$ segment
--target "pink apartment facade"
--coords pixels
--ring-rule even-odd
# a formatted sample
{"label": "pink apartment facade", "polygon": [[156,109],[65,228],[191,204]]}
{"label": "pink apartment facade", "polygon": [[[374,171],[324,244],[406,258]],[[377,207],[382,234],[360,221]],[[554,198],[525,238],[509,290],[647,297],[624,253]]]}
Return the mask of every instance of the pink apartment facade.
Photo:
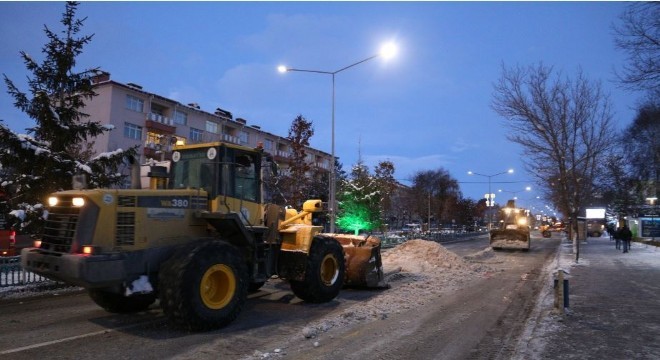
{"label": "pink apartment facade", "polygon": [[[96,154],[137,146],[141,165],[152,159],[156,161],[170,160],[173,144],[177,142],[187,144],[219,141],[251,147],[263,146],[264,150],[272,155],[282,168],[286,169],[290,160],[291,148],[289,139],[263,131],[258,125],[247,125],[247,120],[240,118],[233,118],[231,112],[218,108],[212,113],[203,110],[195,103],[186,104],[143,90],[141,86],[130,83],[125,84],[110,80],[110,73],[103,73],[93,78],[94,90],[98,95],[88,102],[84,110],[93,121],[114,126],[113,130],[95,138],[93,148]],[[308,148],[307,162],[313,166],[330,171],[331,155],[313,148]]]}

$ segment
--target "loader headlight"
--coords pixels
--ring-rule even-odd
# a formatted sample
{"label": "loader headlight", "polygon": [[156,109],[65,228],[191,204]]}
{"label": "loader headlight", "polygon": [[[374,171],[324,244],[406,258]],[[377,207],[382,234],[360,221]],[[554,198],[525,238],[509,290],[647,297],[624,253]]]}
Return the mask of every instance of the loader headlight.
{"label": "loader headlight", "polygon": [[50,197],[49,196],[48,201],[49,206],[53,207],[57,205],[58,203],[58,198],[56,197]]}
{"label": "loader headlight", "polygon": [[518,222],[518,225],[527,225],[527,218],[519,218],[517,222]]}
{"label": "loader headlight", "polygon": [[72,199],[72,205],[75,207],[80,207],[84,206],[85,202],[84,198],[80,197],[75,197],[73,198]]}

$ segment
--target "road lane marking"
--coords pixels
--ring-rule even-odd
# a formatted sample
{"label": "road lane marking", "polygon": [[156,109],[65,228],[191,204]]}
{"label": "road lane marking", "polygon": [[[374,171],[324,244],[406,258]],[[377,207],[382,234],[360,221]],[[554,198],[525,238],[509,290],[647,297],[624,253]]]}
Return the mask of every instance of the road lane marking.
{"label": "road lane marking", "polygon": [[99,331],[70,337],[56,340],[49,341],[12,349],[0,351],[0,355],[10,354],[38,348],[57,344],[71,341],[94,336],[100,335],[123,330],[147,324],[153,321],[149,321],[147,322],[143,322],[112,329],[108,329]]}

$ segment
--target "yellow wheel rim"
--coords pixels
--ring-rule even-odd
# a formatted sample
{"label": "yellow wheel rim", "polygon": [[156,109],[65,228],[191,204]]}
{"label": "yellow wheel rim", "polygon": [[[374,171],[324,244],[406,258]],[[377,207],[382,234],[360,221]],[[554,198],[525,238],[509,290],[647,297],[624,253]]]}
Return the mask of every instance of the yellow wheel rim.
{"label": "yellow wheel rim", "polygon": [[225,307],[231,300],[234,296],[236,289],[236,278],[233,271],[229,266],[222,264],[216,264],[209,268],[203,275],[200,286],[200,291],[201,299],[207,307],[216,310]]}
{"label": "yellow wheel rim", "polygon": [[333,285],[336,281],[338,277],[339,273],[339,267],[337,259],[331,254],[327,254],[321,263],[320,274],[321,280],[323,284],[329,286]]}

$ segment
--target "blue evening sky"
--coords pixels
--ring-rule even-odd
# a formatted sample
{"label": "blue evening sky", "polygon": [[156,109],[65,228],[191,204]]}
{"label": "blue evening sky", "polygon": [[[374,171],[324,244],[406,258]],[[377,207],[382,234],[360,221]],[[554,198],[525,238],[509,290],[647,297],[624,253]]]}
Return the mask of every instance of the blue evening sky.
{"label": "blue evening sky", "polygon": [[[360,158],[372,168],[379,160],[391,160],[396,166],[395,177],[406,183],[416,171],[444,168],[460,182],[463,195],[477,200],[488,190],[484,177],[466,175],[468,170],[489,175],[515,168],[516,174],[495,176],[492,182],[511,181],[515,183],[493,184],[493,190],[519,191],[532,184],[521,164],[519,147],[507,141],[504,121],[490,108],[494,84],[500,76],[502,65],[533,65],[542,62],[572,77],[580,67],[590,79],[600,81],[612,100],[619,129],[631,123],[638,95],[616,88],[613,71],[622,67],[625,55],[615,49],[611,27],[627,4],[618,2],[84,2],[79,6],[78,17],[87,17],[82,33],[95,35],[78,61],[79,68],[102,67],[118,82],[140,84],[144,89],[185,103],[197,102],[207,112],[220,107],[271,133],[286,136],[292,120],[300,114],[315,124],[312,146],[331,153],[331,76],[296,72],[281,74],[275,70],[281,63],[295,68],[334,71],[377,53],[382,42],[395,41],[400,49],[397,57],[386,62],[378,57],[336,75],[336,152],[347,171]],[[18,54],[22,49],[41,62],[41,48],[47,41],[43,29],[44,23],[54,30],[61,30],[62,2],[0,2],[0,70],[27,92],[25,80],[28,73]],[[3,83],[0,93],[0,118],[15,131],[23,134],[32,121],[15,109]],[[532,199],[533,193],[518,196]]]}

